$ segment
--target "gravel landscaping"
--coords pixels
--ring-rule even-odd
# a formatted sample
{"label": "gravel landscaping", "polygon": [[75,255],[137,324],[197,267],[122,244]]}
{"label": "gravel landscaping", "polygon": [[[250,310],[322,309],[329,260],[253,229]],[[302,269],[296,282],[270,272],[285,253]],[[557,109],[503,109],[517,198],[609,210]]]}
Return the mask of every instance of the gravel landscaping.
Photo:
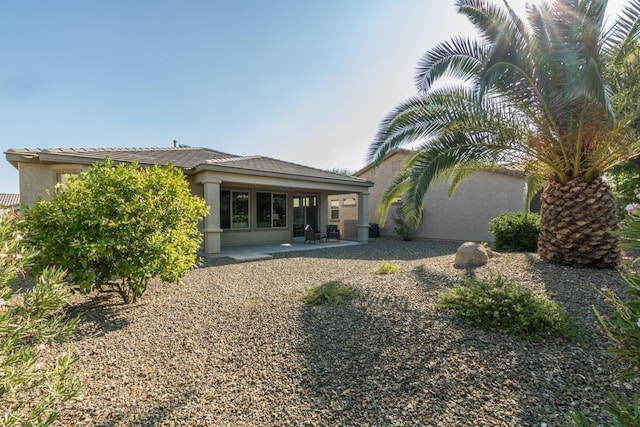
{"label": "gravel landscaping", "polygon": [[[614,381],[619,364],[602,352],[609,344],[592,311],[592,304],[605,314],[611,310],[598,291],[605,284],[619,292],[626,287],[615,271],[580,269],[542,264],[536,254],[506,254],[477,269],[465,271],[452,267],[457,243],[424,241],[405,242],[381,237],[366,245],[277,254],[272,259],[248,262],[220,259],[189,274],[183,285],[154,283],[138,304],[123,306],[117,296],[74,297],[73,314],[82,318],[74,337],[66,347],[80,356],[78,366],[84,386],[82,401],[69,405],[60,417],[59,425],[102,426],[556,426],[564,423],[563,414],[575,408],[587,414],[597,426],[606,424],[601,414],[606,390],[637,391],[637,385]],[[537,290],[545,290],[568,311],[585,334],[581,343],[554,336],[543,343],[525,343],[506,336],[474,329],[435,306],[438,294],[458,283],[466,275],[489,279],[500,274]],[[307,288],[337,279],[361,292],[358,298],[342,306],[306,306],[300,301]],[[401,274],[375,275],[374,270],[383,259],[401,266]]]}

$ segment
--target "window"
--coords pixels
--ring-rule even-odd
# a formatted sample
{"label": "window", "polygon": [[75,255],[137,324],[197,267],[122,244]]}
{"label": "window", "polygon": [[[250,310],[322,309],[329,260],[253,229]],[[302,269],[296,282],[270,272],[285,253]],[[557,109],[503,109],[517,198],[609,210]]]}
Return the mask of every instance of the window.
{"label": "window", "polygon": [[257,220],[256,225],[257,228],[278,228],[287,226],[286,217],[286,206],[287,208],[286,194],[280,194],[257,192],[256,195],[256,216]]}
{"label": "window", "polygon": [[56,173],[56,192],[58,193],[64,190],[67,186],[70,180],[74,178],[79,176],[79,173],[76,172],[72,172],[68,173],[58,172],[60,173]]}
{"label": "window", "polygon": [[339,200],[330,200],[330,206],[331,212],[330,219],[333,220],[339,220]]}
{"label": "window", "polygon": [[249,192],[222,190],[220,193],[220,227],[223,229],[249,229]]}
{"label": "window", "polygon": [[351,197],[349,198],[344,198],[343,201],[343,206],[355,206],[357,205],[356,200],[355,198]]}
{"label": "window", "polygon": [[392,171],[395,172],[400,171],[400,170],[402,166],[402,161],[400,160],[395,160],[393,161],[392,162]]}

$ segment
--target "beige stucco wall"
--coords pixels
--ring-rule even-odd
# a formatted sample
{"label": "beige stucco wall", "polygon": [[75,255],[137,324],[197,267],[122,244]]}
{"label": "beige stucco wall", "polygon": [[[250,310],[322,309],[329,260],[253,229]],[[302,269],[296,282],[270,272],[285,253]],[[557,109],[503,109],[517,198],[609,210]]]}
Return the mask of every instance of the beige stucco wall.
{"label": "beige stucco wall", "polygon": [[[337,225],[341,233],[342,239],[352,240],[357,238],[358,202],[358,196],[354,192],[353,194],[339,195],[332,195],[328,196],[327,207],[326,211],[328,216],[328,224]],[[337,200],[339,204],[339,219],[335,220],[331,219],[331,201]],[[345,203],[345,201],[349,201],[351,200],[355,200],[355,204]]]}
{"label": "beige stucco wall", "polygon": [[389,212],[386,224],[381,224],[379,219],[378,208],[382,199],[382,196],[388,185],[396,175],[403,162],[404,162],[408,155],[406,152],[396,152],[388,156],[377,168],[369,168],[359,175],[361,177],[376,183],[369,191],[369,222],[379,224],[381,235],[395,235],[393,232],[393,223],[390,219],[395,211],[393,207]]}
{"label": "beige stucco wall", "polygon": [[[494,238],[487,230],[489,221],[499,215],[500,211],[523,211],[524,180],[520,176],[499,172],[480,172],[459,184],[451,199],[447,195],[448,184],[444,182],[436,182],[426,194],[423,218],[415,234],[418,238],[493,242]],[[369,203],[370,223],[379,223],[377,210],[386,187],[396,175],[402,163],[408,155],[406,152],[397,152],[388,157],[378,168],[366,170],[359,176],[377,183],[370,190]],[[393,230],[395,225],[391,219],[398,205],[394,205],[389,211],[386,222],[380,225],[380,235],[395,235]]]}
{"label": "beige stucco wall", "polygon": [[60,164],[52,165],[32,163],[18,163],[19,179],[19,184],[21,200],[21,204],[31,206],[40,198],[46,200],[50,199],[55,187],[57,174],[75,174],[80,173],[83,169],[82,165],[66,164]]}
{"label": "beige stucco wall", "polygon": [[522,211],[524,206],[523,198],[524,182],[523,178],[496,172],[480,172],[460,184],[451,198],[447,196],[448,184],[439,182],[429,190],[425,198],[425,205],[423,219],[416,233],[427,238],[494,242],[494,236],[488,232],[488,222],[497,216],[502,211]]}

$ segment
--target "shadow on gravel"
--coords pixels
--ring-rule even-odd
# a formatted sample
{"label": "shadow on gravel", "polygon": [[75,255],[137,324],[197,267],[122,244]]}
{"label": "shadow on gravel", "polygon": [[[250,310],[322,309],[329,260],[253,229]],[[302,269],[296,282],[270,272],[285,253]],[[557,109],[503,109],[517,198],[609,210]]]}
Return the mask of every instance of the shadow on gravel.
{"label": "shadow on gravel", "polygon": [[[440,326],[451,321],[448,316],[434,311],[425,312],[411,308],[408,300],[391,296],[382,298],[366,292],[351,303],[336,307],[320,306],[304,308],[300,316],[300,323],[305,335],[306,347],[300,349],[307,366],[302,383],[306,392],[306,399],[321,425],[443,425],[467,425],[473,418],[481,425],[522,425],[517,399],[512,396],[513,386],[518,380],[513,368],[525,349],[508,339],[501,345],[496,345],[483,333],[464,336],[449,325],[445,328]],[[511,412],[501,410],[505,406],[515,409]],[[513,400],[512,404],[507,403],[506,398]]]}
{"label": "shadow on gravel", "polygon": [[145,410],[136,410],[136,414],[131,420],[131,414],[120,412],[113,416],[107,421],[97,424],[98,427],[117,427],[125,425],[131,427],[141,427],[167,425],[182,425],[180,419],[176,419],[175,412],[180,410],[189,402],[194,399],[197,393],[195,392],[184,394],[178,394],[167,396],[165,400],[171,399],[171,402],[159,402]]}
{"label": "shadow on gravel", "polygon": [[319,425],[499,425],[508,426],[557,425],[563,421],[561,414],[572,409],[574,400],[582,409],[582,398],[588,404],[601,405],[604,398],[603,376],[593,375],[600,362],[592,357],[601,354],[598,350],[582,349],[570,341],[552,338],[544,343],[533,344],[518,341],[508,336],[481,331],[453,318],[448,312],[436,309],[430,304],[421,304],[418,300],[432,301],[448,280],[417,267],[413,272],[418,282],[417,296],[379,295],[367,291],[348,304],[337,306],[306,306],[301,309],[299,323],[302,336],[299,351],[306,369],[299,373],[307,402]]}
{"label": "shadow on gravel", "polygon": [[130,323],[127,317],[129,312],[137,308],[134,306],[124,306],[121,301],[117,301],[113,295],[108,295],[102,294],[81,303],[71,306],[66,314],[66,319],[71,319],[79,317],[80,321],[73,335],[73,340],[81,340],[88,336],[102,336],[108,333],[125,327]]}
{"label": "shadow on gravel", "polygon": [[378,260],[382,261],[426,259],[439,256],[455,254],[455,253],[461,242],[447,241],[419,240],[403,241],[399,239],[388,237],[383,237],[370,240],[368,244],[354,246],[336,247],[312,251],[302,251],[288,252],[273,254],[274,258],[314,258],[337,259],[370,260]]}
{"label": "shadow on gravel", "polygon": [[[602,313],[607,315],[613,313],[613,307],[605,301],[600,292],[604,285],[614,290],[622,296],[628,287],[617,270],[609,269],[581,268],[545,263],[533,254],[525,254],[527,261],[531,266],[531,270],[540,280],[544,285],[547,292],[553,299],[562,304],[569,314],[584,312],[583,307],[593,305]],[[585,319],[577,314],[573,316],[577,323],[591,326],[595,325],[599,329],[595,315],[590,313],[589,319]]]}
{"label": "shadow on gravel", "polygon": [[420,265],[412,270],[411,272],[415,278],[420,288],[424,293],[429,294],[433,293],[434,291],[441,292],[448,288],[461,283],[459,279],[451,276],[431,271],[423,265]]}
{"label": "shadow on gravel", "polygon": [[306,346],[300,349],[307,367],[302,383],[307,395],[306,399],[313,413],[319,415],[319,425],[388,425],[410,421],[414,426],[420,423],[410,415],[416,410],[412,403],[424,388],[430,388],[428,379],[434,357],[429,350],[429,343],[415,342],[416,335],[427,334],[431,321],[423,313],[409,309],[405,301],[388,298],[379,298],[366,292],[352,303],[335,307],[323,306],[308,306],[303,308],[300,317],[301,328],[304,333]]}

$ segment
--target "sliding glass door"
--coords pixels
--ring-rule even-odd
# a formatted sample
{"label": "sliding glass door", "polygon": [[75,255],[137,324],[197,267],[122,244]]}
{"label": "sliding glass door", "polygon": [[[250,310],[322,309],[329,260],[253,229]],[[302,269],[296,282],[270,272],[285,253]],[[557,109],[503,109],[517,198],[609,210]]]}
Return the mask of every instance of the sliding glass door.
{"label": "sliding glass door", "polygon": [[313,195],[294,195],[293,200],[293,237],[304,237],[304,232],[306,225],[311,226],[314,230],[318,230],[318,197]]}

